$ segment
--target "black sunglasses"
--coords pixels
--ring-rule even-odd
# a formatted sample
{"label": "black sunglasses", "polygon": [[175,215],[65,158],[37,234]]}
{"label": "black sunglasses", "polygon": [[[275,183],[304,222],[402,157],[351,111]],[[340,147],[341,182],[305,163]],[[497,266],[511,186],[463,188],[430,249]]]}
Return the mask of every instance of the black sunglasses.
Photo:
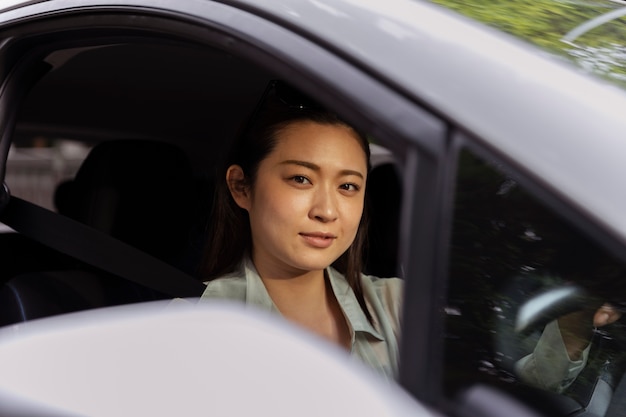
{"label": "black sunglasses", "polygon": [[279,105],[294,111],[321,110],[324,108],[309,97],[285,82],[280,80],[271,80],[268,84],[247,121],[243,132],[240,136],[244,141],[247,135],[257,122],[260,114],[271,105],[274,106]]}
{"label": "black sunglasses", "polygon": [[256,115],[270,103],[278,103],[292,110],[306,110],[317,109],[321,110],[322,106],[306,95],[285,82],[280,80],[271,80],[268,84],[263,94],[257,104],[254,111],[251,120],[254,120]]}
{"label": "black sunglasses", "polygon": [[323,109],[320,105],[309,97],[293,87],[282,81],[278,80],[271,80],[267,89],[271,92],[273,91],[276,98],[284,105],[291,109],[303,110],[310,109]]}

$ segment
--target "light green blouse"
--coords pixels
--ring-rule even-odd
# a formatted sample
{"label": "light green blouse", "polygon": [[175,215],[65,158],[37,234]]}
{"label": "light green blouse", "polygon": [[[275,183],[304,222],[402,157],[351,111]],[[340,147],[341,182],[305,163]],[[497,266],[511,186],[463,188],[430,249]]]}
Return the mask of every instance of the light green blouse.
{"label": "light green blouse", "polygon": [[[400,321],[403,290],[403,281],[398,278],[380,278],[372,276],[362,275],[362,287],[365,301],[373,320],[369,322],[360,306],[354,293],[344,276],[330,266],[326,271],[333,291],[347,321],[351,336],[351,354],[389,378],[395,378],[398,373],[398,345],[400,333]],[[238,300],[278,314],[280,313],[270,297],[250,258],[245,258],[236,271],[209,282],[201,298],[206,299],[214,298]]]}
{"label": "light green blouse", "polygon": [[533,386],[554,392],[561,393],[573,383],[587,363],[590,346],[585,347],[580,360],[574,361],[570,360],[557,321],[555,320],[546,325],[544,330],[533,352],[519,360],[515,365],[516,372],[523,381]]}

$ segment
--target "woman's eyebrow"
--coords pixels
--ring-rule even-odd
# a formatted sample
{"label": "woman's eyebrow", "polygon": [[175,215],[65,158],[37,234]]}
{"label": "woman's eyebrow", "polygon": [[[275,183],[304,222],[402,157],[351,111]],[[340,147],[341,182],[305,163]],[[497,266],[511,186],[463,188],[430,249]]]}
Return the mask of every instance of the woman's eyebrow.
{"label": "woman's eyebrow", "polygon": [[[279,163],[282,165],[295,165],[302,166],[309,169],[316,171],[320,171],[322,168],[318,165],[310,162],[297,160],[286,160]],[[340,175],[344,176],[351,175],[357,176],[364,179],[364,175],[358,171],[354,170],[346,169],[340,171]]]}

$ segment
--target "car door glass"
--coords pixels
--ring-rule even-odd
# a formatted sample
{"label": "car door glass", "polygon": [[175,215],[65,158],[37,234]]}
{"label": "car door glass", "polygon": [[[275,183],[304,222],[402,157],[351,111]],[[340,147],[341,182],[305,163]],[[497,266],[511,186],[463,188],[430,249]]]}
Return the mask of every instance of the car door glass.
{"label": "car door glass", "polygon": [[[461,390],[479,382],[496,385],[517,393],[533,393],[530,400],[534,405],[552,406],[565,415],[604,415],[625,368],[624,351],[626,340],[621,312],[626,300],[625,269],[623,265],[559,214],[549,209],[523,187],[515,177],[506,173],[504,164],[484,160],[465,150],[459,156],[450,252],[448,297],[446,311],[445,389],[449,395],[455,395]],[[540,400],[536,393],[545,393],[547,400]]]}

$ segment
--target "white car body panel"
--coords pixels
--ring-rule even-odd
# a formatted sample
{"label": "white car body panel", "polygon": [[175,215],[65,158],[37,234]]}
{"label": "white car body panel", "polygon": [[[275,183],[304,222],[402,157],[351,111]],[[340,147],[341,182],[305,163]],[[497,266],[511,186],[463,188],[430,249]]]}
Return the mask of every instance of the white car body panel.
{"label": "white car body panel", "polygon": [[194,416],[209,415],[232,416],[256,415],[281,416],[401,416],[424,417],[434,415],[418,404],[393,383],[388,384],[342,351],[277,318],[228,303],[195,304],[159,302],[97,310],[39,320],[2,329],[0,335],[0,413],[9,414],[17,410],[58,415],[119,416]]}

